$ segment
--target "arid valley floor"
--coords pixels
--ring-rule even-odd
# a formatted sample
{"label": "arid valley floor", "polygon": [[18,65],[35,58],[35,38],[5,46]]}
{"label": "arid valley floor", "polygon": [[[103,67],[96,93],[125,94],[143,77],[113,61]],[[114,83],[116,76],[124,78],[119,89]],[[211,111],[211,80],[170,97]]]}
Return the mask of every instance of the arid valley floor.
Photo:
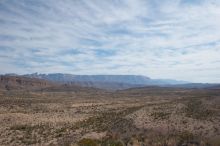
{"label": "arid valley floor", "polygon": [[125,145],[130,146],[207,146],[220,146],[220,90],[196,89],[163,88],[157,87],[146,87],[144,88],[137,88],[111,92],[93,89],[86,91],[67,91],[63,92],[47,91],[2,91],[0,97],[0,146],[17,145],[43,145],[78,146],[121,146]]}
{"label": "arid valley floor", "polygon": [[0,146],[220,146],[220,0],[0,0]]}

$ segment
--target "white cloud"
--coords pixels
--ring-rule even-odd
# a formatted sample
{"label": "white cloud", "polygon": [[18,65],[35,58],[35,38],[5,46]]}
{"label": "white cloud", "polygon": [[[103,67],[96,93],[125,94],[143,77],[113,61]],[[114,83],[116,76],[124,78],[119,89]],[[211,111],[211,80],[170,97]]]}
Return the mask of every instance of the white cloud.
{"label": "white cloud", "polygon": [[[53,72],[60,72],[80,74],[140,74],[149,76],[155,78],[169,78],[199,82],[220,82],[220,59],[218,55],[220,52],[220,16],[220,3],[213,0],[205,0],[199,3],[198,1],[186,2],[183,0],[166,0],[162,1],[156,0],[118,0],[102,1],[98,0],[90,1],[83,0],[79,1],[64,0],[55,2],[51,0],[28,1],[24,0],[18,1],[13,0],[11,1],[2,0],[0,4],[0,56],[5,56],[0,58],[1,64],[0,73],[13,72],[23,73],[38,72],[46,73]],[[96,49],[106,51],[115,50],[113,54],[106,52],[103,57]]]}

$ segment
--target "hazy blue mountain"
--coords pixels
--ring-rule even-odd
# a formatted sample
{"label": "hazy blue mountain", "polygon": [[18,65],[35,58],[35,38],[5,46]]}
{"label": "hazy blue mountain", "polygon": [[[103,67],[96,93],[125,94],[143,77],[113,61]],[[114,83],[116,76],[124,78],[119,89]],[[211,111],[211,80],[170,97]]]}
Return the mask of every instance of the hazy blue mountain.
{"label": "hazy blue mountain", "polygon": [[148,77],[139,75],[80,75],[64,74],[60,73],[50,74],[41,74],[33,73],[35,74],[31,74],[23,75],[27,77],[28,77],[44,79],[52,81],[68,83],[72,82],[76,82],[80,83],[81,82],[85,84],[86,83],[100,83],[98,84],[105,83],[117,83],[133,85],[167,85],[182,84],[186,84],[187,82],[182,81],[170,80],[156,79],[152,79]]}

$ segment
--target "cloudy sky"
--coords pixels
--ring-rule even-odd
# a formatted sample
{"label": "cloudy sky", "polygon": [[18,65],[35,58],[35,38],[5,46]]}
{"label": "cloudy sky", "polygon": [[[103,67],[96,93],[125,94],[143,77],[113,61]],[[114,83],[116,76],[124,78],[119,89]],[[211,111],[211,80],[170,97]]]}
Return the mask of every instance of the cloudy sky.
{"label": "cloudy sky", "polygon": [[165,78],[182,80],[194,82],[220,82],[220,0],[0,0],[0,74],[13,73],[23,74],[36,72],[41,73],[54,73],[56,72],[76,74],[127,74],[144,75],[154,78],[166,79]]}

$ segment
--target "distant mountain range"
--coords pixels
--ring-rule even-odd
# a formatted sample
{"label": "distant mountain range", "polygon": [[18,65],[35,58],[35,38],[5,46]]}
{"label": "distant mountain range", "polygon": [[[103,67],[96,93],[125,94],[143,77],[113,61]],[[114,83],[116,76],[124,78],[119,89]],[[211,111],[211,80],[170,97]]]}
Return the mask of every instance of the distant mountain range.
{"label": "distant mountain range", "polygon": [[33,90],[60,91],[85,90],[96,88],[110,90],[121,90],[125,89],[134,88],[154,86],[166,87],[177,88],[197,88],[202,89],[200,88],[215,89],[220,89],[220,84],[214,84],[194,83],[190,83],[183,81],[170,80],[158,79],[152,79],[148,77],[137,75],[77,75],[57,73],[53,74],[41,74],[36,73],[32,74],[20,75],[12,74],[0,75],[0,88],[4,90],[18,90],[22,89]]}
{"label": "distant mountain range", "polygon": [[71,82],[84,82],[82,83],[89,82],[110,83],[120,83],[124,84],[141,85],[171,85],[184,84],[189,83],[184,81],[179,81],[167,79],[152,79],[148,77],[139,75],[80,75],[64,74],[60,73],[50,74],[39,74],[35,73],[33,74],[28,74],[24,75],[25,77],[38,78],[52,81],[61,82],[66,82],[64,83]]}
{"label": "distant mountain range", "polygon": [[78,85],[64,84],[59,83],[55,82],[48,81],[43,79],[33,78],[15,75],[16,74],[12,74],[8,75],[0,75],[0,93],[4,92],[5,91],[13,91],[17,92],[24,91],[34,91],[57,92],[89,92],[94,93],[98,92],[102,93],[102,91],[103,90],[90,87],[83,87]]}
{"label": "distant mountain range", "polygon": [[25,77],[42,79],[51,81],[55,82],[64,83],[75,85],[78,85],[86,87],[93,87],[102,89],[113,90],[119,90],[131,88],[149,86],[156,86],[175,85],[185,84],[188,83],[188,82],[165,79],[152,79],[148,77],[139,75],[82,75],[64,74],[60,73],[48,74],[43,74],[33,73],[35,74],[30,74],[22,75]]}

